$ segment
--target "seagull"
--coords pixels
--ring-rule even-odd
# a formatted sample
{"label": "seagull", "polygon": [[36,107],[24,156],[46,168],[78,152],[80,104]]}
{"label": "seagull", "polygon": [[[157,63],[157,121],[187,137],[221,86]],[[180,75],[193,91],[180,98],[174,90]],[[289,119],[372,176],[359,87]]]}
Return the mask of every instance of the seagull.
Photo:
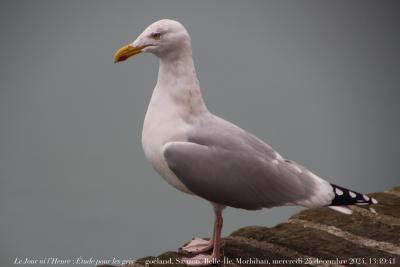
{"label": "seagull", "polygon": [[221,232],[223,221],[222,212],[225,207],[229,207],[252,210],[282,206],[297,205],[308,208],[327,207],[346,214],[351,214],[352,210],[346,205],[357,205],[375,211],[368,206],[378,203],[376,199],[328,182],[296,162],[284,158],[269,145],[252,134],[229,122],[209,112],[203,99],[192,56],[191,38],[183,25],[176,20],[163,19],[153,23],[142,32],[133,43],[123,46],[115,53],[114,62],[120,62],[140,53],[151,53],[159,58],[158,78],[144,120],[142,135],[142,144],[145,156],[159,174],[171,185],[182,192],[200,197],[210,202],[215,214],[213,233],[210,239],[194,238],[181,249],[195,256],[181,260],[189,266],[206,266],[220,261]]}

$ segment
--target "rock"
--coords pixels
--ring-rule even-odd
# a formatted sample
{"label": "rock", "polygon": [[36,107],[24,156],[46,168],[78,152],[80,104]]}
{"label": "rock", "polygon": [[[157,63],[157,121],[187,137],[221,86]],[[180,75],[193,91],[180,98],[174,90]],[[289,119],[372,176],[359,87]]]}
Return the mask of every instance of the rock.
{"label": "rock", "polygon": [[[400,185],[385,192],[369,194],[378,200],[379,204],[374,206],[377,214],[358,207],[352,207],[353,215],[342,214],[326,208],[307,209],[293,216],[286,222],[271,228],[260,226],[250,226],[239,229],[223,239],[221,266],[260,266],[264,265],[273,266],[302,266],[306,265],[315,266],[400,266]],[[186,266],[179,263],[182,257],[188,257],[186,253],[171,251],[155,257],[147,257],[139,259],[134,264],[124,265],[129,267],[155,266],[159,267],[176,266]]]}

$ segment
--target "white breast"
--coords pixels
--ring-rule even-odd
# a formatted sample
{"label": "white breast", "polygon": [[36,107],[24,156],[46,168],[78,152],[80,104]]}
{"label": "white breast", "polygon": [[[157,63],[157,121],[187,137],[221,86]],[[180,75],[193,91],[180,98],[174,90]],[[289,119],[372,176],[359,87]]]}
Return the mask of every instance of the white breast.
{"label": "white breast", "polygon": [[173,141],[187,141],[187,133],[191,126],[182,118],[180,108],[170,103],[167,98],[157,96],[157,92],[155,89],[145,117],[142,134],[142,145],[146,157],[151,163],[154,169],[170,184],[179,190],[189,194],[193,194],[176,176],[169,168],[163,156],[163,146],[167,143]]}

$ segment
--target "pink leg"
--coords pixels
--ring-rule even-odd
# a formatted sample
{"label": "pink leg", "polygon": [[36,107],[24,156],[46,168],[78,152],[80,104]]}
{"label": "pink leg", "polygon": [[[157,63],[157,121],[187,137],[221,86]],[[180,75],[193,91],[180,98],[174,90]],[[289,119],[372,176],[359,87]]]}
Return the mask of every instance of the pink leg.
{"label": "pink leg", "polygon": [[204,254],[200,254],[194,257],[190,258],[183,258],[182,260],[186,265],[191,266],[205,266],[209,265],[218,264],[220,259],[220,254],[221,232],[222,226],[223,224],[222,209],[218,208],[215,208],[215,221],[214,225],[213,238],[209,242],[213,242],[212,247],[213,247],[213,251],[211,255]]}
{"label": "pink leg", "polygon": [[215,219],[213,229],[213,233],[211,239],[209,240],[202,239],[198,237],[193,238],[190,242],[181,248],[183,251],[196,254],[203,253],[208,251],[212,249],[214,245],[214,240],[216,229],[217,219],[215,216]]}
{"label": "pink leg", "polygon": [[221,235],[221,232],[223,224],[222,210],[219,209],[215,211],[216,219],[215,227],[214,240],[214,244],[213,248],[212,257],[218,260],[219,260],[220,256]]}

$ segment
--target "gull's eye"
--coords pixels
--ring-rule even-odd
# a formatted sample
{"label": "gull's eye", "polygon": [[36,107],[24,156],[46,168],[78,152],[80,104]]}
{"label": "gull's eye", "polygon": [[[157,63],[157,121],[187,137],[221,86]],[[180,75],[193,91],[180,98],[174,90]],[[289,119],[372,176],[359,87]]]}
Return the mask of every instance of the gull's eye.
{"label": "gull's eye", "polygon": [[159,32],[155,32],[150,35],[150,36],[152,39],[159,40],[161,36],[161,33]]}

